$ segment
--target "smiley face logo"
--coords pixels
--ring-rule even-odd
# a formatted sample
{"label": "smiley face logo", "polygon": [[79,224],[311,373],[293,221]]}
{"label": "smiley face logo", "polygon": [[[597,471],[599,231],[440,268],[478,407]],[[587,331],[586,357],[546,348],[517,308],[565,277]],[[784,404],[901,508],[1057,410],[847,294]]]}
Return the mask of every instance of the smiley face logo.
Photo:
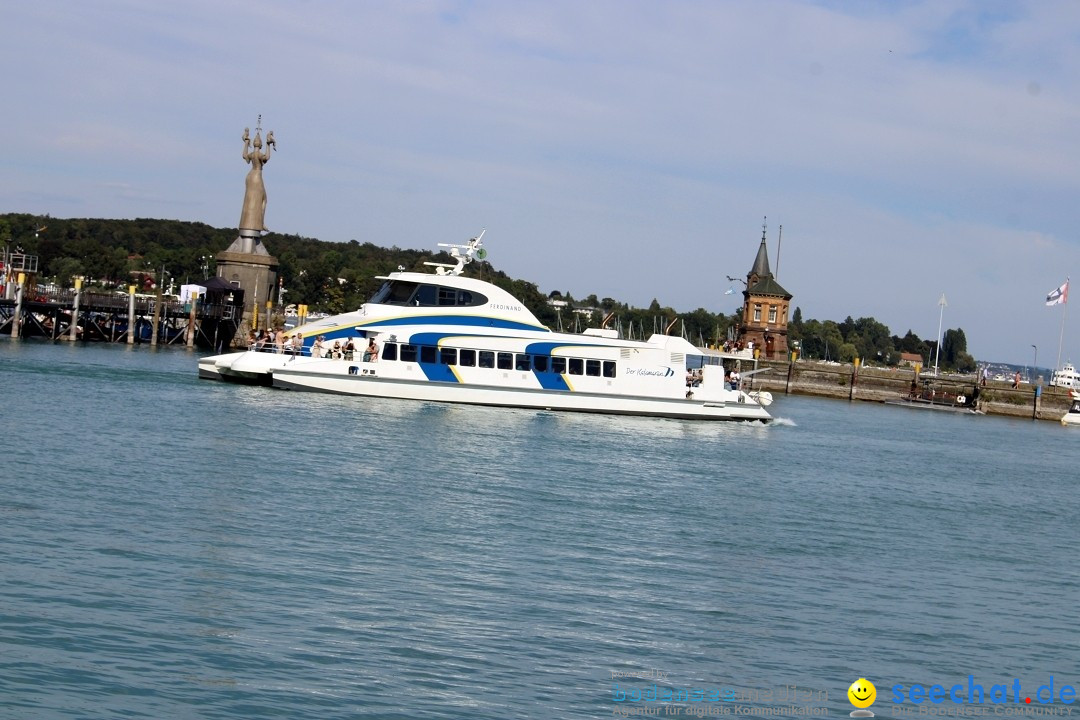
{"label": "smiley face logo", "polygon": [[851,704],[857,708],[867,708],[875,702],[876,698],[876,689],[874,685],[864,678],[859,678],[848,689],[848,697]]}

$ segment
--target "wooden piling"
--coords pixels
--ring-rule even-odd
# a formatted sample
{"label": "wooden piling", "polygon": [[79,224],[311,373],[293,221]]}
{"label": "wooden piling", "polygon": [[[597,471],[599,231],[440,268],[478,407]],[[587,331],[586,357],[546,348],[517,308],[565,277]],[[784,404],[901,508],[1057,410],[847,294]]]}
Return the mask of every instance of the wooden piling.
{"label": "wooden piling", "polygon": [[192,293],[190,300],[190,312],[187,329],[186,338],[186,347],[190,349],[194,347],[195,335],[196,312],[198,299],[198,293]]}
{"label": "wooden piling", "polygon": [[19,338],[20,334],[23,297],[25,293],[25,286],[26,277],[25,273],[19,272],[17,279],[18,283],[16,289],[16,303],[13,318],[11,333],[12,338]]}
{"label": "wooden piling", "polygon": [[856,393],[856,390],[858,378],[858,373],[861,362],[860,358],[856,357],[854,359],[852,372],[850,380],[849,397],[849,401],[853,400]]}
{"label": "wooden piling", "polygon": [[78,317],[82,283],[82,278],[78,276],[75,280],[75,293],[73,299],[73,305],[70,317],[69,340],[74,343],[77,339]]}
{"label": "wooden piling", "polygon": [[162,291],[162,281],[164,276],[164,272],[157,285],[152,323],[151,347],[158,345],[159,328],[161,317]]}
{"label": "wooden piling", "polygon": [[785,395],[790,394],[790,389],[794,372],[795,361],[797,357],[797,351],[791,351],[790,356],[785,389]]}
{"label": "wooden piling", "polygon": [[136,325],[135,308],[135,295],[136,285],[129,285],[128,333],[127,344],[134,344],[135,340]]}

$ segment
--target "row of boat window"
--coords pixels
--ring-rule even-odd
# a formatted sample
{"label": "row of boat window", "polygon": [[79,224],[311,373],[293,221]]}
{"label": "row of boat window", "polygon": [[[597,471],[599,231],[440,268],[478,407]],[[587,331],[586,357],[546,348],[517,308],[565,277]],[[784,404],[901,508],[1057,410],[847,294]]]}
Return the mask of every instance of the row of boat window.
{"label": "row of boat window", "polygon": [[568,357],[556,357],[545,355],[489,351],[394,343],[385,343],[382,354],[383,360],[451,365],[531,372],[547,372],[612,378],[616,377],[616,362]]}
{"label": "row of boat window", "polygon": [[489,299],[480,293],[450,287],[396,280],[387,280],[372,297],[370,303],[432,307],[439,306],[463,306],[474,307],[486,305]]}

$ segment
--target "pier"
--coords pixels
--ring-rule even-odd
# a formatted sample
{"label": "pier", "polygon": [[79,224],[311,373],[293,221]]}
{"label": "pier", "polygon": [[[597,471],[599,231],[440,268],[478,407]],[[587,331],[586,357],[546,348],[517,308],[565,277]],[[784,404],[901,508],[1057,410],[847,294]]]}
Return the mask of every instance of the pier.
{"label": "pier", "polygon": [[243,317],[243,292],[237,288],[227,292],[208,292],[207,297],[185,303],[173,297],[137,295],[133,292],[69,290],[38,292],[31,287],[24,290],[22,298],[0,299],[0,334],[15,337],[40,337],[51,340],[70,340],[125,343],[176,344],[215,350],[221,350],[230,346]]}

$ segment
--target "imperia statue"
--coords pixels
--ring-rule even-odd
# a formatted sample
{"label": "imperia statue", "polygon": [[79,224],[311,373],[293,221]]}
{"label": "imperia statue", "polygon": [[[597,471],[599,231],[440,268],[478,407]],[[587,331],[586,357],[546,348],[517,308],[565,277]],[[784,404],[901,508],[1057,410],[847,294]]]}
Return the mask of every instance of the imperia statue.
{"label": "imperia statue", "polygon": [[246,178],[246,189],[239,229],[260,232],[268,230],[265,225],[265,212],[267,197],[262,176],[262,168],[270,159],[270,146],[277,147],[271,130],[266,137],[266,151],[262,150],[263,144],[258,126],[254,140],[251,140],[249,128],[245,128],[242,138],[244,142],[243,158],[251,167]]}

